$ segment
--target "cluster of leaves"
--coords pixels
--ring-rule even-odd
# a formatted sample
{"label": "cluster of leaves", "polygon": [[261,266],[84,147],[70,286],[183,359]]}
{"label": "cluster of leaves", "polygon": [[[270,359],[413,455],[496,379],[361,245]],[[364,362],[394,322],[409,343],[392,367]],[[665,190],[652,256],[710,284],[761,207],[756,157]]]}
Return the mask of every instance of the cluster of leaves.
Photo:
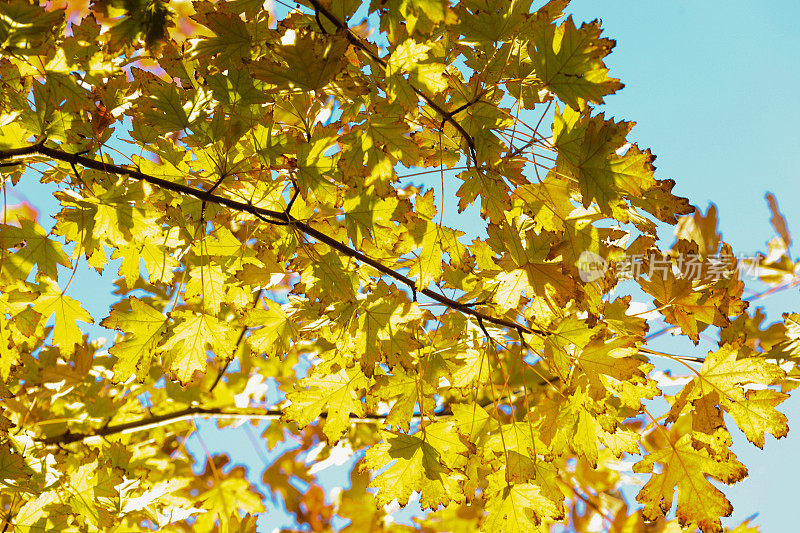
{"label": "cluster of leaves", "polygon": [[[289,435],[301,444],[265,470],[264,480],[303,524],[321,531],[341,516],[357,531],[387,527],[383,505],[417,495],[428,514],[419,523],[424,530],[544,531],[561,522],[583,532],[600,517],[612,531],[673,531],[665,517],[676,499],[679,524],[717,532],[732,506],[710,480],[732,483],[747,475],[731,448],[727,414],[755,446],[787,433],[787,419],[775,409],[799,377],[800,314],[762,330],[763,315],[747,313],[739,274],[713,275],[715,254],[732,250],[717,234],[715,213],[701,214],[671,192],[675,182],[654,178],[653,154],[625,140],[634,123],[606,118],[592,109],[623,86],[603,65],[614,44],[595,21],[578,26],[563,13],[569,1],[439,0],[303,0],[280,21],[258,1],[104,1],[71,13],[14,0],[0,5],[0,154],[5,190],[23,179],[55,184],[61,208],[47,232],[26,209],[4,209],[0,245],[0,508],[5,529],[132,531],[144,523],[170,531],[251,531],[264,503],[241,467],[225,468],[225,455],[209,456],[199,476],[184,445],[192,418],[275,419],[262,437],[270,448]],[[666,355],[646,347],[648,323],[630,312],[631,297],[611,296],[621,279],[614,268],[590,282],[582,280],[577,261],[586,250],[612,262],[633,255],[645,257],[645,276],[635,279],[668,323],[697,343],[704,329],[720,327],[719,347],[704,357]],[[327,500],[305,463],[304,453],[322,440],[367,450],[346,492]],[[69,283],[83,260],[97,272],[118,264],[116,302],[107,317],[91,317]],[[796,282],[797,264],[788,255],[789,234],[772,199],[778,237],[758,264],[763,280],[780,288]],[[443,226],[444,173],[456,178],[459,211],[479,202],[483,227],[470,242],[462,231]],[[668,359],[689,367],[693,379],[676,396],[662,396],[654,363]],[[652,474],[636,498],[644,508],[631,511],[620,494],[622,457],[636,457],[634,472]],[[86,337],[77,322],[101,324],[120,333],[109,349]],[[441,173],[441,196],[413,184],[403,173]],[[678,224],[672,249],[657,246],[657,223]],[[264,382],[280,388],[286,401],[265,405]],[[652,416],[645,402],[661,396],[667,402],[664,416]],[[702,268],[690,271],[678,258],[697,254]],[[377,27],[349,22],[369,13]]]}

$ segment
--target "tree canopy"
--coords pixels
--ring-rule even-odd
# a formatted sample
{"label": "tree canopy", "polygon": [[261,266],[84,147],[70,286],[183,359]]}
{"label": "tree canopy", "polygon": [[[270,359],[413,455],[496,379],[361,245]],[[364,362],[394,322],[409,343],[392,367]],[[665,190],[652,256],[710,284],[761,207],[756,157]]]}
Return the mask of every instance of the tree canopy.
{"label": "tree canopy", "polygon": [[[777,291],[797,284],[798,263],[787,254],[791,238],[774,196],[769,201],[775,234],[767,254],[743,259],[717,232],[716,211],[701,212],[673,191],[675,181],[655,177],[654,154],[627,139],[635,123],[604,116],[595,108],[624,86],[604,64],[615,44],[596,21],[581,24],[564,15],[569,0],[371,0],[302,0],[278,12],[260,1],[101,0],[58,5],[15,0],[0,4],[0,158],[4,204],[0,238],[0,514],[3,531],[253,531],[264,499],[240,466],[230,466],[226,455],[206,453],[199,475],[184,442],[201,416],[249,430],[259,420],[272,420],[260,437],[269,449],[288,438],[298,443],[265,468],[263,480],[308,531],[400,529],[385,520],[387,503],[406,505],[415,494],[426,513],[416,521],[423,531],[604,531],[664,532],[683,527],[718,533],[733,509],[717,483],[734,484],[748,473],[731,449],[733,430],[759,447],[788,433],[787,417],[777,409],[800,379],[800,313],[768,326],[743,296],[746,270]],[[714,335],[719,345],[709,353],[671,354],[647,346],[658,334],[633,306],[633,291],[650,299],[671,330],[698,343],[701,335]],[[344,492],[326,495],[308,467],[309,454],[322,461],[338,447],[364,451]],[[115,271],[114,304],[107,316],[92,316],[70,282],[85,268]],[[28,204],[11,205],[6,196],[23,179],[53,185],[60,208],[51,229]],[[466,228],[444,224],[448,199],[473,215]],[[90,339],[82,322],[117,331],[116,339]],[[635,473],[643,481],[632,503],[619,491]],[[665,231],[675,231],[673,244],[658,239]]]}

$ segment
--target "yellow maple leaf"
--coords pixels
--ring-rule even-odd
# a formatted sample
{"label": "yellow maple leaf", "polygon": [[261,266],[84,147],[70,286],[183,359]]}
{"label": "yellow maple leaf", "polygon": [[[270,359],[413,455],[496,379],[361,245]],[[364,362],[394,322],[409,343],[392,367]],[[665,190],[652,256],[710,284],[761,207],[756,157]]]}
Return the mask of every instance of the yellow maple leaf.
{"label": "yellow maple leaf", "polygon": [[125,382],[134,372],[140,380],[144,379],[149,371],[151,359],[159,342],[166,329],[167,319],[162,313],[145,302],[136,298],[129,298],[130,309],[126,309],[124,302],[115,306],[108,317],[101,322],[102,327],[115,328],[125,333],[124,338],[117,340],[109,352],[118,358],[114,368],[115,372],[114,379],[118,382]]}
{"label": "yellow maple leaf", "polygon": [[366,386],[366,377],[357,367],[343,368],[335,373],[318,366],[312,374],[299,382],[294,391],[286,396],[292,403],[285,409],[285,418],[294,421],[302,428],[316,420],[321,412],[327,409],[327,417],[323,431],[330,442],[337,441],[349,425],[349,417],[351,413],[361,417],[364,413],[364,406],[358,391]]}
{"label": "yellow maple leaf", "polygon": [[59,346],[65,353],[73,353],[75,345],[81,342],[82,334],[80,329],[76,322],[80,321],[90,323],[95,322],[90,314],[82,307],[78,301],[65,294],[55,281],[46,278],[40,286],[43,290],[33,304],[33,308],[47,319],[55,314],[55,325],[53,335],[53,344]]}
{"label": "yellow maple leaf", "polygon": [[173,318],[183,319],[175,328],[172,335],[164,345],[164,349],[167,353],[164,358],[165,366],[174,377],[183,383],[187,383],[193,379],[195,371],[204,371],[206,367],[208,346],[221,357],[229,357],[234,348],[234,343],[232,339],[232,329],[226,324],[220,321],[215,317],[204,313],[178,312],[173,314]]}
{"label": "yellow maple leaf", "polygon": [[413,491],[419,491],[421,496],[420,505],[424,508],[435,508],[442,504],[446,505],[452,501],[463,501],[463,496],[458,484],[458,477],[440,462],[440,453],[432,444],[427,442],[424,434],[414,435],[384,433],[384,441],[369,449],[362,467],[378,470],[387,464],[391,465],[372,480],[371,486],[377,488],[376,501],[383,506],[396,499],[404,506]]}
{"label": "yellow maple leaf", "polygon": [[634,465],[633,470],[638,473],[652,473],[657,462],[661,465],[660,471],[656,471],[637,496],[637,501],[645,505],[643,513],[647,519],[654,520],[668,512],[672,508],[674,490],[678,490],[677,516],[682,526],[697,525],[704,533],[721,532],[722,528],[719,517],[731,515],[733,509],[725,495],[708,480],[709,476],[728,484],[741,480],[747,475],[747,469],[735,457],[732,453],[712,456],[706,448],[695,448],[691,435],[685,434],[676,441],[668,443],[665,447],[652,452]]}
{"label": "yellow maple leaf", "polygon": [[[766,433],[772,433],[777,439],[786,436],[788,432],[787,417],[775,409],[776,405],[788,398],[788,394],[762,387],[778,382],[786,373],[776,364],[762,357],[739,357],[748,348],[726,344],[717,351],[709,353],[697,375],[683,390],[677,397],[669,413],[668,421],[675,421],[691,402],[694,411],[706,419],[715,418],[715,413],[709,411],[719,407],[728,412],[748,439],[758,447],[763,448]],[[762,388],[745,390],[745,385],[753,384]],[[698,401],[709,398],[713,401]]]}
{"label": "yellow maple leaf", "polygon": [[555,501],[548,496],[543,488],[534,483],[511,483],[506,480],[504,471],[500,471],[492,474],[489,478],[488,495],[486,507],[488,514],[481,530],[489,532],[499,531],[510,532],[522,532],[539,531],[539,524],[544,520],[560,520],[564,515],[564,509],[561,501]]}

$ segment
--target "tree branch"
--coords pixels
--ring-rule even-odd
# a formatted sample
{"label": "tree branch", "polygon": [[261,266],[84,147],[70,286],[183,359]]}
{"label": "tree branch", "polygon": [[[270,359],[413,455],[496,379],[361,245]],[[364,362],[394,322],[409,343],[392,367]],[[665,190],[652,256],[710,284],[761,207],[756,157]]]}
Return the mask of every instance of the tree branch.
{"label": "tree branch", "polygon": [[307,235],[347,256],[359,261],[411,288],[415,293],[419,293],[452,309],[490,323],[530,334],[548,335],[547,332],[520,324],[514,321],[488,315],[427,288],[417,288],[413,280],[321,232],[292,216],[288,212],[271,210],[259,207],[188,186],[146,174],[139,171],[51,148],[39,143],[30,146],[0,151],[0,160],[12,158],[24,158],[30,156],[43,155],[55,160],[73,164],[79,164],[85,167],[112,174],[129,177],[135,180],[142,181],[182,195],[188,196],[250,214],[270,224],[289,225]]}
{"label": "tree branch", "polygon": [[[61,434],[38,440],[48,446],[69,444],[82,441],[94,437],[105,437],[118,434],[130,434],[190,420],[196,417],[222,419],[271,420],[280,420],[283,414],[280,409],[269,409],[258,411],[251,410],[235,411],[223,409],[213,409],[196,406],[170,413],[145,418],[125,423],[105,426],[85,433],[73,433],[69,431]],[[351,416],[351,423],[380,423],[384,421],[387,415],[366,415],[361,417]],[[323,419],[327,418],[327,412],[322,412],[319,417]]]}
{"label": "tree branch", "polygon": [[[207,392],[212,393],[221,380],[237,353],[248,330],[248,326],[243,326],[238,337],[230,356],[219,370],[217,376]],[[258,290],[254,299],[253,306],[254,310],[257,307],[264,290]]]}
{"label": "tree branch", "polygon": [[[104,426],[91,431],[74,433],[69,430],[64,433],[36,440],[47,446],[63,445],[78,442],[95,437],[105,437],[118,434],[129,434],[165,426],[199,417],[204,418],[250,420],[282,420],[283,413],[281,409],[248,409],[236,410],[220,408],[205,408],[198,405],[170,413],[151,416],[125,423]],[[351,414],[349,418],[351,423],[372,424],[385,424],[388,414],[367,414],[360,416]],[[449,405],[445,404],[442,410],[433,413],[437,417],[447,417],[453,414]],[[514,391],[501,400],[508,402],[514,402],[517,398],[518,391]],[[540,381],[535,385],[540,387],[549,386],[559,378],[548,380]],[[409,418],[409,422],[420,422],[424,417],[420,414]],[[490,400],[485,400],[477,403],[483,408],[495,403]],[[319,414],[319,419],[327,419],[328,413],[324,411]]]}
{"label": "tree branch", "polygon": [[[372,50],[356,35],[352,32],[346,24],[339,19],[317,0],[307,0],[313,6],[316,15],[322,14],[339,30],[345,32],[346,37],[351,44],[363,51],[386,70],[387,65],[385,60],[379,56]],[[416,95],[421,98],[438,114],[442,117],[443,121],[451,124],[462,136],[467,143],[472,158],[476,167],[478,167],[478,162],[476,148],[474,140],[470,134],[466,131],[460,123],[453,118],[453,115],[462,109],[457,110],[449,113],[436,103],[431,98],[409,81],[407,82]],[[464,107],[465,108],[476,102],[472,102]]]}

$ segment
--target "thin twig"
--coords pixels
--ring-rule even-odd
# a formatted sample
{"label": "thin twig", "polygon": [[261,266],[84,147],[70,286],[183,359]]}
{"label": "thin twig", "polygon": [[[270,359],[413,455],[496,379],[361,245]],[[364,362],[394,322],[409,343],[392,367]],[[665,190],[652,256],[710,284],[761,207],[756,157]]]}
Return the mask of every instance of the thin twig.
{"label": "thin twig", "polygon": [[[236,355],[245,337],[246,333],[249,328],[247,326],[243,326],[229,358],[227,360],[218,373],[208,392],[212,393],[218,384]],[[263,289],[258,290],[253,303],[253,308],[257,307],[263,293]]]}
{"label": "thin twig", "polygon": [[[385,69],[387,65],[385,60],[379,56],[356,35],[352,32],[346,24],[340,20],[317,0],[308,0],[317,13],[324,15],[338,30],[344,31],[347,39],[353,45],[364,52],[381,66]],[[473,138],[453,116],[433,101],[433,99],[416,86],[409,82],[409,85],[415,94],[421,98],[438,114],[442,117],[444,121],[450,123],[462,136],[467,143],[469,152],[477,168],[478,164],[476,146]]]}

